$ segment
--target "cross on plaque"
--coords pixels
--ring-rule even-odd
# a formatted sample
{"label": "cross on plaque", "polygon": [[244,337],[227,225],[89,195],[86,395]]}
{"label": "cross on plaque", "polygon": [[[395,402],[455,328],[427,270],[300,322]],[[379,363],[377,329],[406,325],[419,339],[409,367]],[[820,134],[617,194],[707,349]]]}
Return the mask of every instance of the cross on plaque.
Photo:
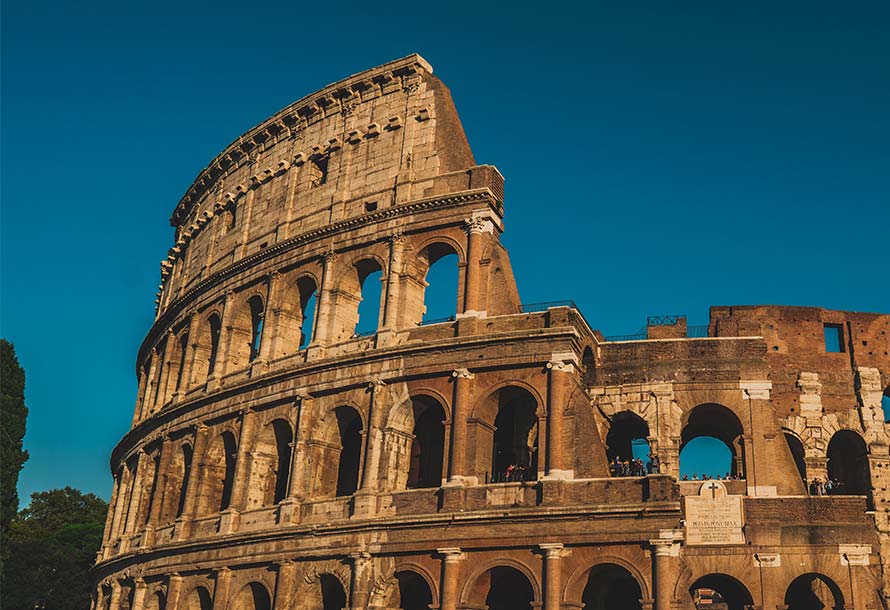
{"label": "cross on plaque", "polygon": [[719,487],[715,482],[713,482],[706,488],[710,490],[711,490],[712,495],[712,499],[716,498],[716,490],[720,488]]}

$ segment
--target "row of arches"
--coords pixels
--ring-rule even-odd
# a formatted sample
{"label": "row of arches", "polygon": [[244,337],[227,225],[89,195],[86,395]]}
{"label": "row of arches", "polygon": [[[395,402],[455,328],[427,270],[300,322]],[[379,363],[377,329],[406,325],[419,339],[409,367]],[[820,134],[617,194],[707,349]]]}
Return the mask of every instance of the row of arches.
{"label": "row of arches", "polygon": [[[401,324],[416,325],[431,320],[454,319],[462,292],[460,288],[464,259],[461,247],[450,241],[435,241],[421,249],[416,256],[406,261],[391,255],[388,262],[376,256],[361,257],[343,266],[331,262],[337,257],[326,257],[322,268],[281,274],[274,285],[269,281],[234,294],[216,307],[211,307],[193,321],[186,321],[159,342],[140,367],[140,384],[137,414],[153,411],[167,403],[173,396],[207,380],[245,368],[258,359],[275,359],[299,352],[314,344],[329,344],[376,333],[382,326],[393,327]],[[400,295],[397,284],[408,286]],[[387,268],[396,269],[387,276]]]}
{"label": "row of arches", "polygon": [[[463,607],[493,610],[534,610],[540,607],[540,594],[527,573],[513,565],[495,565],[478,576],[464,592]],[[638,578],[624,566],[614,563],[602,563],[592,566],[583,577],[580,599],[565,601],[583,604],[584,610],[641,610],[652,605]],[[696,610],[745,610],[755,605],[752,594],[743,583],[729,574],[711,573],[696,579],[688,589],[689,599]],[[786,589],[783,600],[787,610],[844,610],[845,597],[841,589],[831,578],[819,573],[805,573],[794,578]],[[406,610],[428,610],[437,604],[438,596],[428,575],[409,569],[395,571],[394,583],[385,607]],[[346,589],[338,576],[323,572],[311,581],[298,587],[296,607],[317,610],[345,610],[349,601]],[[273,593],[263,582],[253,581],[241,587],[231,600],[226,610],[273,610]],[[180,610],[215,610],[213,597],[207,585],[197,585],[185,596]],[[163,591],[153,591],[146,601],[144,610],[167,610],[167,598]],[[134,588],[130,589],[119,610],[133,610]],[[103,590],[103,610],[112,610],[110,590],[106,586]]]}

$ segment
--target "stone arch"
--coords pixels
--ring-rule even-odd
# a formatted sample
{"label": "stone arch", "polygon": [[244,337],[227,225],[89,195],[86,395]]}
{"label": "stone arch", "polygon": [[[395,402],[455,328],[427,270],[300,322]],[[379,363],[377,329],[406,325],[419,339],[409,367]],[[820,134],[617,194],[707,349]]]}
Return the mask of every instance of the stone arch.
{"label": "stone arch", "polygon": [[295,599],[300,599],[300,607],[312,610],[343,610],[348,602],[349,592],[349,568],[333,561],[326,561],[318,565],[313,565],[308,568],[298,586]]}
{"label": "stone arch", "polygon": [[309,443],[311,454],[310,462],[315,465],[312,489],[317,497],[336,497],[352,495],[358,488],[362,462],[365,424],[361,410],[350,404],[341,404],[325,412],[319,424],[318,431]]}
{"label": "stone arch", "polygon": [[806,450],[802,439],[795,433],[787,429],[783,429],[783,434],[798,472],[805,486],[807,482]]}
{"label": "stone arch", "polygon": [[562,599],[569,604],[580,604],[583,598],[583,594],[588,582],[591,571],[600,566],[610,565],[615,566],[623,570],[632,577],[640,591],[641,599],[650,599],[650,590],[647,580],[636,564],[622,557],[610,555],[597,558],[596,563],[579,566],[567,579]]}
{"label": "stone arch", "polygon": [[472,576],[468,579],[460,598],[465,607],[486,607],[490,610],[532,610],[536,603],[541,603],[541,589],[533,570],[520,561],[504,558],[488,564],[482,569],[476,570]]}
{"label": "stone arch", "polygon": [[192,471],[193,453],[192,445],[188,442],[184,442],[170,447],[174,452],[169,461],[165,478],[165,490],[163,496],[163,503],[160,514],[160,523],[169,523],[181,515],[184,507],[185,493],[188,486]]}
{"label": "stone arch", "polygon": [[144,606],[145,610],[166,610],[167,606],[167,597],[165,593],[161,588],[158,588],[150,592]]}
{"label": "stone arch", "polygon": [[182,610],[213,610],[212,596],[208,587],[200,583],[194,587],[186,597],[184,606]]}
{"label": "stone arch", "polygon": [[160,475],[161,449],[159,446],[150,454],[147,462],[149,470],[149,475],[142,480],[148,482],[147,488],[144,486],[138,514],[140,525],[146,525],[149,521],[154,503],[159,501],[160,489]]}
{"label": "stone arch", "polygon": [[473,416],[469,421],[473,440],[476,477],[496,482],[511,480],[533,480],[537,478],[538,460],[539,421],[542,416],[542,401],[537,393],[530,390],[528,384],[507,382],[494,388],[476,405]]}
{"label": "stone arch", "polygon": [[205,451],[201,463],[202,479],[197,500],[196,515],[201,516],[209,515],[222,511],[229,507],[231,500],[234,480],[237,445],[236,437],[232,430],[225,429],[213,439]]}
{"label": "stone arch", "polygon": [[740,581],[734,577],[723,573],[709,573],[698,578],[689,586],[689,594],[694,604],[699,608],[699,599],[710,599],[717,602],[714,592],[721,598],[726,605],[726,610],[744,610],[754,604],[753,598],[747,587]]}
{"label": "stone arch", "polygon": [[316,275],[306,270],[300,270],[281,279],[284,285],[280,293],[280,302],[271,304],[277,313],[274,333],[271,339],[273,343],[271,358],[275,359],[289,355],[306,348],[313,339],[315,332],[314,326],[316,318],[320,282]]}
{"label": "stone arch", "polygon": [[840,485],[835,493],[845,495],[860,495],[871,496],[871,480],[868,459],[868,447],[864,439],[858,432],[848,429],[840,429],[831,436],[826,453],[828,478],[837,481]]}
{"label": "stone arch", "polygon": [[[372,334],[380,327],[385,295],[383,284],[385,277],[386,264],[374,254],[365,253],[356,257],[344,268],[339,270],[341,275],[337,288],[335,308],[331,316],[335,325],[332,338],[335,342],[346,340],[359,334]],[[360,306],[364,300],[368,311],[363,311],[364,319],[360,319]],[[369,282],[376,281],[379,273],[379,285],[372,286]],[[369,296],[372,290],[375,296]]]}
{"label": "stone arch", "polygon": [[244,586],[232,600],[229,606],[229,610],[272,610],[271,596],[265,584],[259,581],[252,581]]}
{"label": "stone arch", "polygon": [[228,342],[229,349],[226,355],[226,370],[231,371],[237,370],[252,362],[258,357],[262,346],[263,330],[266,304],[264,296],[256,290],[251,290],[242,300],[232,320],[232,325],[228,330],[230,334]]}
{"label": "stone arch", "polygon": [[[437,586],[437,580],[429,570],[419,564],[412,562],[402,562],[395,565],[394,572],[397,578],[399,573],[405,573],[409,572],[417,575],[424,580],[430,592],[432,601],[430,603],[431,607],[438,607],[440,603],[439,598],[439,594]],[[406,608],[402,610],[410,610]]]}
{"label": "stone arch", "polygon": [[[407,322],[411,325],[418,324],[430,318],[454,317],[460,311],[459,302],[461,279],[461,272],[465,259],[459,246],[451,239],[436,236],[427,241],[420,247],[414,260],[413,271],[418,281],[408,284],[409,289],[405,296],[406,310],[410,317]],[[431,283],[430,272],[437,276],[436,270],[447,264],[453,264],[453,269],[446,280],[448,283],[447,292],[450,296],[451,305],[437,310],[430,311],[431,298],[440,297],[444,299],[446,290],[438,291],[439,286]],[[448,258],[453,260],[449,263]]]}
{"label": "stone arch", "polygon": [[199,325],[196,337],[192,338],[193,344],[193,369],[191,373],[191,383],[196,384],[213,375],[217,375],[221,367],[219,362],[221,333],[222,329],[222,316],[220,310],[214,309],[204,315]]}
{"label": "stone arch", "polygon": [[609,429],[606,435],[606,454],[612,468],[613,476],[620,476],[622,468],[617,467],[622,463],[632,461],[634,457],[633,445],[636,440],[643,439],[648,447],[648,438],[650,434],[649,426],[645,419],[630,410],[624,410],[616,413],[609,419]]}
{"label": "stone arch", "polygon": [[396,607],[402,610],[428,610],[433,606],[434,600],[433,590],[429,582],[424,576],[413,570],[396,571],[394,576],[397,582],[398,600],[394,599],[391,607]]}
{"label": "stone arch", "polygon": [[638,582],[631,572],[624,567],[613,563],[599,563],[588,570],[584,588],[581,595],[581,602],[587,610],[611,610],[616,607],[625,610],[642,610],[642,600],[646,599]]}
{"label": "stone arch", "polygon": [[831,578],[819,573],[807,573],[797,577],[791,582],[786,590],[784,601],[787,606],[787,610],[842,610],[846,607],[842,590]]}
{"label": "stone arch", "polygon": [[287,493],[290,470],[293,434],[290,422],[282,418],[277,418],[265,425],[257,436],[250,458],[250,469],[248,477],[247,509],[274,505],[284,499]]}
{"label": "stone arch", "polygon": [[696,406],[685,413],[681,423],[681,469],[683,468],[682,451],[694,440],[701,437],[712,437],[722,442],[729,449],[730,457],[730,474],[745,479],[744,428],[741,421],[734,411],[723,405],[716,403],[704,403]]}

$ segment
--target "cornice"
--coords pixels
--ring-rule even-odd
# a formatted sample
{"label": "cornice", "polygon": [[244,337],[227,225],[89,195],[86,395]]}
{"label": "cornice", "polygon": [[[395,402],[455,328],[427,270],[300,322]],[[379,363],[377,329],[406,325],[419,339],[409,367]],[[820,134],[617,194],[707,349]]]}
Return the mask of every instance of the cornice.
{"label": "cornice", "polygon": [[333,223],[293,237],[272,245],[265,249],[244,258],[202,280],[184,294],[171,302],[157,318],[140,347],[136,362],[142,362],[146,355],[146,351],[157,341],[158,333],[171,324],[174,318],[199,295],[211,287],[230,277],[288,251],[318,240],[326,238],[364,226],[413,214],[430,209],[441,209],[480,201],[502,214],[502,204],[494,195],[489,188],[485,187],[444,196],[439,196],[422,199]]}
{"label": "cornice", "polygon": [[290,134],[321,118],[325,118],[344,111],[350,111],[362,91],[402,76],[422,71],[432,74],[432,66],[418,54],[412,54],[403,58],[363,71],[331,84],[296,101],[241,135],[212,160],[197,176],[188,190],[177,205],[170,219],[171,225],[176,226],[186,218],[194,205],[215,185],[218,179],[253,151],[283,133]]}

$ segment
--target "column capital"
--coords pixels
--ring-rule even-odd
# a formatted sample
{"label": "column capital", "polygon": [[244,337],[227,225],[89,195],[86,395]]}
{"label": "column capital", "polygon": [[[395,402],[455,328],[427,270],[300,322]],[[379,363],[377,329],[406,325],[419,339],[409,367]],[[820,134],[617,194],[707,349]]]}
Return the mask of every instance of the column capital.
{"label": "column capital", "polygon": [[320,258],[322,263],[325,264],[331,263],[335,261],[337,257],[336,252],[332,249],[331,249],[321,254]]}
{"label": "column capital", "polygon": [[459,547],[448,547],[444,548],[437,548],[436,551],[443,558],[446,563],[450,563],[460,561],[464,559],[465,555]]}
{"label": "column capital", "polygon": [[311,394],[307,388],[299,388],[293,393],[300,403],[301,402],[311,400],[312,398]]}
{"label": "column capital", "polygon": [[756,400],[769,400],[772,386],[772,382],[765,380],[739,380],[739,386],[743,393],[743,397]]}
{"label": "column capital", "polygon": [[378,377],[374,377],[368,381],[367,385],[367,389],[372,390],[372,391],[376,389],[387,385],[385,381],[384,381]]}
{"label": "column capital", "polygon": [[777,553],[755,553],[754,558],[760,568],[770,568],[781,567],[781,554]]}
{"label": "column capital", "polygon": [[388,240],[391,245],[395,246],[399,245],[403,245],[406,241],[404,235],[401,231],[396,231],[390,235]]}
{"label": "column capital", "polygon": [[466,219],[464,220],[464,230],[471,235],[473,234],[492,233],[494,229],[494,224],[488,219],[476,217]]}
{"label": "column capital", "polygon": [[575,367],[573,363],[560,360],[551,360],[546,364],[546,368],[554,372],[574,373]]}
{"label": "column capital", "polygon": [[563,543],[558,543],[555,542],[551,543],[542,543],[537,545],[540,551],[548,558],[559,558],[564,556],[567,554]]}
{"label": "column capital", "polygon": [[455,378],[466,379],[474,379],[475,375],[465,368],[461,368],[453,371],[451,376]]}

